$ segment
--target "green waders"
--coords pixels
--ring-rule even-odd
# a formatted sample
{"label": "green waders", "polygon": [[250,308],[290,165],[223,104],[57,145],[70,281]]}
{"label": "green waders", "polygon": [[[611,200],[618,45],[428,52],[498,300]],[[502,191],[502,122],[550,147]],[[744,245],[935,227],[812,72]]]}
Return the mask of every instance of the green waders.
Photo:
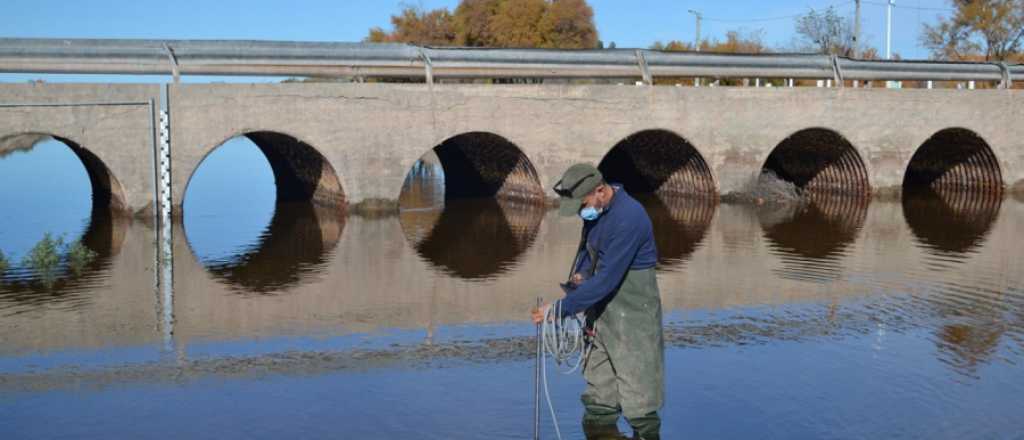
{"label": "green waders", "polygon": [[[664,394],[662,311],[654,268],[638,270],[630,270],[617,291],[587,312],[588,324],[592,322],[595,333],[583,372],[587,385],[581,397],[585,410],[583,421],[585,432],[615,425],[621,412],[633,428],[637,439],[659,439],[660,419],[657,412],[663,404]],[[596,268],[596,255],[592,251],[591,258]]]}

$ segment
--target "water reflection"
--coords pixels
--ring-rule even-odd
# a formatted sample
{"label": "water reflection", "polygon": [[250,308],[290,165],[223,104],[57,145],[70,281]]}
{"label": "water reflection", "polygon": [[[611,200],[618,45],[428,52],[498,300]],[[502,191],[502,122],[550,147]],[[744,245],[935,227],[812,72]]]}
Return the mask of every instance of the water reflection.
{"label": "water reflection", "polygon": [[211,261],[203,262],[207,269],[217,278],[229,285],[231,290],[241,293],[279,293],[303,282],[315,279],[324,272],[331,253],[341,237],[346,221],[336,210],[319,207],[310,203],[296,202],[275,204],[273,216],[269,224],[256,241],[246,252]]}
{"label": "water reflection", "polygon": [[820,194],[803,203],[773,204],[757,207],[757,216],[772,252],[781,258],[783,267],[778,273],[783,278],[806,281],[823,282],[838,279],[842,271],[841,261],[850,245],[855,242],[867,215],[868,200],[861,197],[838,195],[829,196]]}
{"label": "water reflection", "polygon": [[73,268],[64,263],[57,267],[52,279],[45,280],[31,268],[11,262],[0,280],[0,311],[7,311],[11,314],[33,310],[40,307],[51,307],[55,306],[68,310],[77,310],[89,304],[91,300],[90,292],[103,286],[108,277],[108,271],[113,257],[119,254],[128,229],[132,221],[128,216],[105,209],[93,209],[88,225],[80,240],[81,244],[95,255],[91,258],[87,259],[82,266]]}
{"label": "water reflection", "polygon": [[403,231],[419,256],[433,266],[452,276],[469,280],[480,280],[493,279],[517,266],[522,255],[533,243],[546,210],[543,205],[486,198],[473,199],[449,199],[442,208],[428,209],[404,209],[399,216]]}
{"label": "water reflection", "polygon": [[998,216],[1002,201],[1001,195],[993,192],[969,191],[934,191],[929,188],[905,192],[902,203],[904,216],[911,231],[925,250],[933,255],[958,259],[963,259],[983,244],[987,235]]}
{"label": "water reflection", "polygon": [[688,260],[695,250],[699,248],[715,215],[717,204],[714,198],[706,197],[681,197],[661,196],[650,193],[642,193],[633,195],[645,208],[652,222],[658,254],[658,269],[670,270]]}

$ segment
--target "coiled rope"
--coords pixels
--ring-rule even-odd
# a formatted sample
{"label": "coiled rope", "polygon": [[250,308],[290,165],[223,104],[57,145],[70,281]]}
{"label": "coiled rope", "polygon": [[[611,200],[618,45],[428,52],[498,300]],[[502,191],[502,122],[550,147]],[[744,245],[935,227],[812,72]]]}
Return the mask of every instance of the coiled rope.
{"label": "coiled rope", "polygon": [[580,314],[563,317],[562,300],[556,300],[548,307],[541,325],[541,377],[545,396],[551,415],[557,438],[562,439],[558,422],[550,395],[545,365],[548,355],[554,360],[560,372],[564,374],[570,374],[580,369],[586,357],[590,345],[586,340],[584,332],[584,320]]}

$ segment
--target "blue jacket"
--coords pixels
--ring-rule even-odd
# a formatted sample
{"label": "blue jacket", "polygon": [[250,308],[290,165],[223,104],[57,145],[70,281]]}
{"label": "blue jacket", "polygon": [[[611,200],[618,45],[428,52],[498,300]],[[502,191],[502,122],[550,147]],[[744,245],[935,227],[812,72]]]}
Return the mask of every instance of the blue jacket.
{"label": "blue jacket", "polygon": [[[657,254],[651,221],[642,205],[628,194],[620,185],[611,185],[616,190],[609,205],[595,221],[584,221],[583,232],[586,242],[578,251],[573,273],[582,273],[586,280],[567,293],[562,302],[562,314],[567,316],[583,311],[607,298],[616,291],[629,270],[637,270],[655,267],[657,260]],[[597,268],[593,266],[587,246],[596,251],[597,259]]]}

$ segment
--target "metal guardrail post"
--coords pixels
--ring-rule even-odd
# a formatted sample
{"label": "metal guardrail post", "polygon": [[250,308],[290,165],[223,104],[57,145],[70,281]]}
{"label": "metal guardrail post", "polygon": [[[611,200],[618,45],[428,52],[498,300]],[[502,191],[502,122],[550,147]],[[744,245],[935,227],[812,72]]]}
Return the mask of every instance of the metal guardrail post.
{"label": "metal guardrail post", "polygon": [[654,84],[652,75],[649,68],[645,57],[643,51],[637,49],[635,52],[638,65],[640,69],[642,80],[645,85],[652,85]]}

